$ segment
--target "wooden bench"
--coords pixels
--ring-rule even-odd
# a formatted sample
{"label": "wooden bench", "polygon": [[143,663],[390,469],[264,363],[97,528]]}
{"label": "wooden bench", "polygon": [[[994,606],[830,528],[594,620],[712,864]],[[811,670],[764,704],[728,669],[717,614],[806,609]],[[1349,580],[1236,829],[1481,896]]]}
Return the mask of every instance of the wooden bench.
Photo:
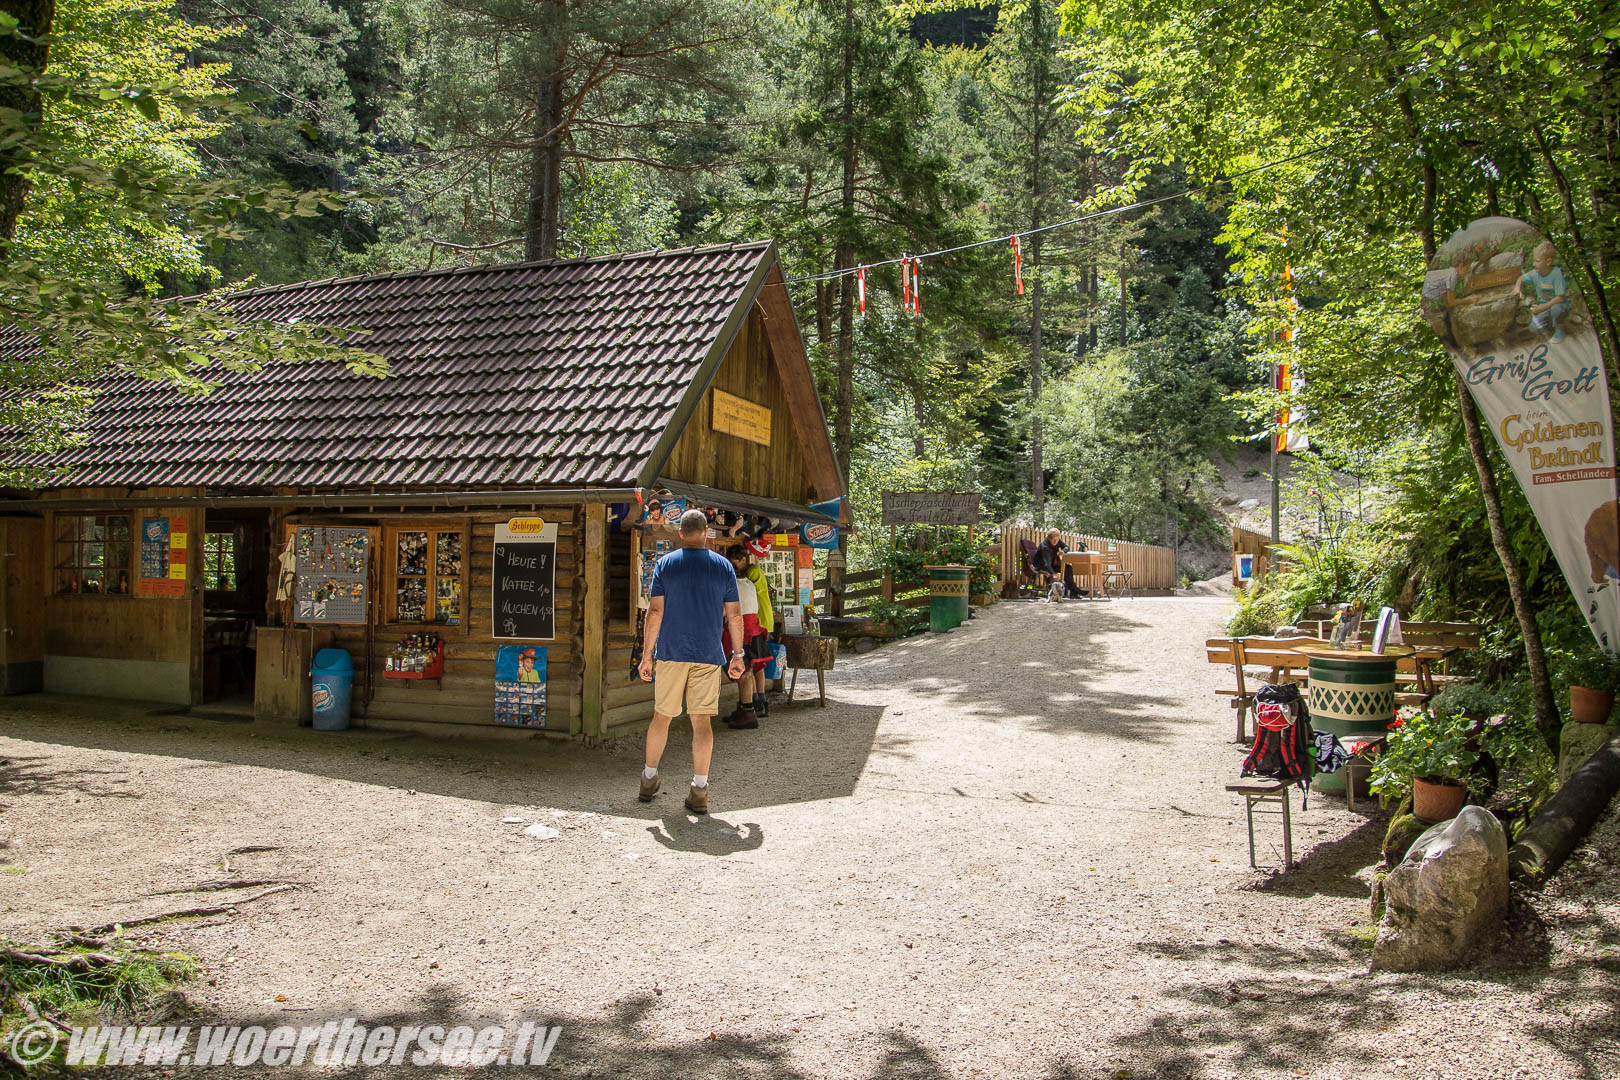
{"label": "wooden bench", "polygon": [[[1401,631],[1403,643],[1421,650],[1437,650],[1445,652],[1439,676],[1450,676],[1451,662],[1456,652],[1479,649],[1482,628],[1478,624],[1461,622],[1402,622]],[[1306,621],[1298,624],[1302,631],[1328,638],[1332,631],[1333,620]],[[1374,621],[1364,620],[1359,631],[1359,640],[1365,645],[1371,644],[1375,628]]]}
{"label": "wooden bench", "polygon": [[1250,687],[1251,678],[1258,682],[1307,684],[1309,659],[1295,649],[1300,645],[1327,644],[1321,639],[1297,638],[1249,637],[1245,638],[1212,638],[1206,640],[1206,656],[1211,664],[1232,664],[1236,678],[1235,688],[1217,690],[1218,695],[1232,698],[1232,706],[1236,711],[1236,742],[1247,743],[1247,717],[1252,709],[1258,686]]}
{"label": "wooden bench", "polygon": [[[1248,743],[1247,718],[1252,712],[1258,683],[1293,683],[1305,688],[1309,682],[1309,659],[1297,650],[1298,646],[1328,644],[1324,638],[1304,638],[1246,637],[1206,639],[1206,653],[1209,663],[1233,665],[1237,686],[1215,691],[1219,696],[1232,698],[1232,707],[1237,711],[1236,742]],[[1397,705],[1423,707],[1442,687],[1475,681],[1472,676],[1437,675],[1431,671],[1436,661],[1448,662],[1454,646],[1418,645],[1416,655],[1402,657],[1396,662]]]}

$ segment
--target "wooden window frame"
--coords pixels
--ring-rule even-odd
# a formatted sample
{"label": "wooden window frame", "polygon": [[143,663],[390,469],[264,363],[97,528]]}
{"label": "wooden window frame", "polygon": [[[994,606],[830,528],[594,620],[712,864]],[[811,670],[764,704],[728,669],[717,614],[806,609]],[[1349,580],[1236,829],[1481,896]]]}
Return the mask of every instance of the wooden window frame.
{"label": "wooden window frame", "polygon": [[[202,534],[202,546],[199,554],[200,564],[199,574],[205,595],[221,596],[239,596],[242,591],[242,575],[237,559],[240,528],[234,526],[229,530],[215,528],[205,530]],[[213,569],[209,562],[208,540],[209,536],[227,536],[231,538],[230,568],[229,572],[234,586],[230,589],[209,588],[209,576]]]}
{"label": "wooden window frame", "polygon": [[[56,511],[51,514],[49,541],[50,547],[50,571],[47,596],[93,596],[107,598],[132,598],[138,595],[137,579],[138,539],[135,523],[140,515],[132,511],[114,512],[100,512]],[[127,588],[120,592],[104,590],[98,592],[58,588],[58,575],[61,570],[68,569],[81,573],[91,567],[78,565],[77,561],[67,568],[58,566],[58,553],[63,545],[70,545],[76,548],[88,543],[101,543],[106,549],[115,546],[110,540],[88,541],[76,537],[65,541],[60,535],[65,519],[100,519],[109,524],[113,518],[123,518],[126,523],[126,533],[124,566],[113,568],[114,572],[121,570],[127,575]],[[103,572],[107,569],[104,558]]]}
{"label": "wooden window frame", "polygon": [[[472,536],[471,519],[466,517],[446,518],[393,519],[381,525],[382,571],[380,605],[378,609],[381,625],[406,629],[432,629],[441,634],[451,633],[467,636],[470,631],[472,600],[470,590],[470,566],[472,558]],[[429,534],[426,610],[432,611],[435,584],[439,577],[436,571],[437,534],[455,533],[461,536],[460,597],[461,605],[458,622],[453,624],[434,621],[400,621],[397,614],[398,546],[399,533],[424,532]]]}

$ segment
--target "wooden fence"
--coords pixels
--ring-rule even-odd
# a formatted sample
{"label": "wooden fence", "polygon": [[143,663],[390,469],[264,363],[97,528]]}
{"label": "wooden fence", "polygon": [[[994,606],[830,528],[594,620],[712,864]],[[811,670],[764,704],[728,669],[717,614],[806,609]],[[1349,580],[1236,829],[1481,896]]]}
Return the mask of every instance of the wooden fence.
{"label": "wooden fence", "polygon": [[[1088,550],[1104,552],[1112,558],[1105,561],[1117,562],[1120,569],[1133,573],[1132,586],[1134,591],[1167,591],[1177,586],[1175,552],[1164,546],[1139,544],[1090,535],[1064,531],[1060,538],[1072,551],[1081,540]],[[999,576],[1003,582],[1017,582],[1022,571],[1023,551],[1020,541],[1028,540],[1038,544],[1043,541],[1048,530],[1044,528],[1006,526],[1001,529]]]}
{"label": "wooden fence", "polygon": [[[1089,550],[1107,552],[1121,569],[1133,573],[1132,586],[1135,591],[1168,591],[1177,585],[1174,551],[1167,547],[1131,543],[1065,531],[1061,536],[1071,549],[1081,540]],[[927,587],[926,582],[889,582],[885,570],[867,570],[846,575],[843,579],[843,615],[860,616],[875,598],[892,598],[903,607],[920,607],[929,604],[928,594],[914,595]],[[1046,529],[1004,527],[986,550],[997,566],[997,578],[1003,582],[1018,580],[1022,566],[1022,550],[1018,541],[1026,539],[1039,542],[1045,538]],[[823,577],[815,580],[813,600],[817,613],[827,612],[827,579]]]}

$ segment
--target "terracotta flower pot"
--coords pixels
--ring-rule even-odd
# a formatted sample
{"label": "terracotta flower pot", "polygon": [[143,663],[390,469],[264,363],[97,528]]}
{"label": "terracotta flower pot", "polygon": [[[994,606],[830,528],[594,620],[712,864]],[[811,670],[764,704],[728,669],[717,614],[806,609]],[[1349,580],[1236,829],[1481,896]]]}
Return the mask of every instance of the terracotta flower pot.
{"label": "terracotta flower pot", "polygon": [[1432,825],[1456,817],[1466,800],[1467,788],[1464,784],[1454,781],[1444,781],[1434,782],[1420,778],[1414,779],[1413,814],[1422,821]]}
{"label": "terracotta flower pot", "polygon": [[1611,691],[1602,691],[1573,685],[1569,687],[1572,719],[1577,722],[1599,724],[1607,722],[1615,700],[1615,693]]}

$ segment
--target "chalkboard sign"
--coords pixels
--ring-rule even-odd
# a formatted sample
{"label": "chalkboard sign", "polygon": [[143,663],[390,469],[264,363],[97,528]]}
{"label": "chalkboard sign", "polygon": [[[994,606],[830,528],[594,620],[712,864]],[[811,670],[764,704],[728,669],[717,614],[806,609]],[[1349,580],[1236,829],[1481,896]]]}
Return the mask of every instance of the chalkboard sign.
{"label": "chalkboard sign", "polygon": [[492,579],[493,636],[498,639],[549,641],[555,637],[555,562],[558,525],[535,518],[517,518],[496,527]]}

